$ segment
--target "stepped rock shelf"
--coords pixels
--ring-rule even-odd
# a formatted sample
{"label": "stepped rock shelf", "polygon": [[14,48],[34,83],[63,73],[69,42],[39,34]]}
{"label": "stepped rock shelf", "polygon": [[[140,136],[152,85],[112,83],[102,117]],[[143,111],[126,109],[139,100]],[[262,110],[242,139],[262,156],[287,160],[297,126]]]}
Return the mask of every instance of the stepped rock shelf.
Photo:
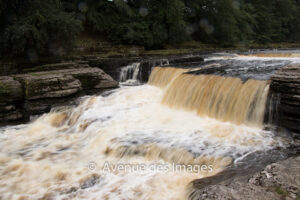
{"label": "stepped rock shelf", "polygon": [[22,74],[7,76],[0,76],[0,122],[4,123],[16,121],[24,121],[28,120],[30,115],[41,114],[50,110],[53,106],[60,105],[66,105],[70,104],[70,101],[75,101],[76,98],[80,96],[105,90],[105,89],[118,87],[118,82],[113,79],[112,77],[105,73],[102,69],[90,67],[86,64],[82,65],[75,65],[71,63],[67,63],[68,69],[57,69],[64,65],[61,64],[48,66],[47,68],[43,67],[36,70],[46,69],[45,71],[33,72]]}
{"label": "stepped rock shelf", "polygon": [[[274,101],[277,101],[277,109],[275,114],[277,117],[276,121],[278,125],[292,131],[293,132],[300,133],[300,64],[295,64],[284,67],[275,73],[271,78],[272,81],[270,87],[270,91],[273,97],[278,98]],[[297,136],[299,137],[299,133]]]}
{"label": "stepped rock shelf", "polygon": [[[20,122],[28,120],[30,115],[41,114],[50,110],[53,106],[62,105],[68,105],[75,101],[77,97],[87,94],[92,94],[103,89],[114,88],[118,87],[118,82],[114,80],[111,76],[117,78],[119,77],[108,70],[109,75],[98,67],[108,67],[108,65],[99,65],[87,59],[84,61],[70,62],[44,65],[24,70],[27,73],[5,76],[0,76],[0,123],[5,124],[9,122]],[[294,64],[282,68],[275,73],[271,78],[270,95],[274,99],[276,110],[272,114],[276,116],[276,122],[279,126],[287,129],[293,132],[300,133],[300,128],[299,124],[300,120],[300,64]],[[147,82],[149,73],[154,65],[158,65],[163,59],[141,62],[141,73],[145,74],[141,80],[143,82]],[[179,58],[169,59],[171,64],[181,63],[182,66],[186,60]],[[196,57],[197,62],[204,61],[200,57]],[[196,60],[192,57],[194,60],[189,60],[192,58],[185,58],[190,62]],[[117,69],[114,65],[111,69]]]}

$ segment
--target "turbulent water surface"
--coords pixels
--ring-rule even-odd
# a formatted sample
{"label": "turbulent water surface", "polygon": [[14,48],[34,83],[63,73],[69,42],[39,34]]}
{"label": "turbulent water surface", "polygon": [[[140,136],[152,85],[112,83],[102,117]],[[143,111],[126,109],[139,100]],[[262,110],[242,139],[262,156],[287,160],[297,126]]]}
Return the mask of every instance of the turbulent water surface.
{"label": "turbulent water surface", "polygon": [[[182,74],[192,69],[156,68],[152,73],[148,84],[136,86],[123,86],[113,91],[108,95],[84,97],[77,107],[53,111],[40,117],[29,124],[2,128],[0,135],[0,199],[136,199],[185,199],[190,188],[189,183],[193,180],[213,175],[223,170],[228,166],[237,164],[250,154],[257,152],[266,152],[279,146],[284,146],[283,140],[274,133],[263,128],[263,118],[268,89],[268,81],[247,79],[246,83],[237,78],[222,78],[216,75],[206,75]],[[250,57],[237,57],[229,58],[214,56],[206,61],[222,60],[222,63],[235,63],[237,59],[241,63],[264,63],[269,62],[271,66],[283,66],[292,62],[297,62],[296,58],[283,58],[279,59]],[[126,166],[122,168],[115,169],[116,166]]]}

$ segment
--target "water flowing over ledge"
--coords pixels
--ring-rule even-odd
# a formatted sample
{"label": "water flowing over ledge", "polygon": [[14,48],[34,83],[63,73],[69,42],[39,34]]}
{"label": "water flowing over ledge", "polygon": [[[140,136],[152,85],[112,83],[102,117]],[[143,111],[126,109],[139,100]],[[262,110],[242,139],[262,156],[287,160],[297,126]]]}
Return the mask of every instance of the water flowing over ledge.
{"label": "water flowing over ledge", "polygon": [[212,75],[202,75],[182,74],[188,71],[187,69],[169,68],[156,67],[150,77],[149,83],[155,85],[164,86],[167,88],[163,98],[162,103],[174,108],[182,108],[188,111],[195,111],[201,116],[206,116],[223,121],[229,121],[239,125],[244,123],[245,124],[262,127],[264,118],[264,113],[269,89],[269,85],[267,81],[262,81],[250,79],[244,82],[238,78],[224,77]]}
{"label": "water flowing over ledge", "polygon": [[[188,187],[192,181],[217,174],[228,167],[242,163],[249,166],[257,162],[248,158],[259,152],[262,157],[269,157],[268,152],[273,149],[286,146],[285,140],[277,136],[272,131],[261,129],[261,120],[269,85],[267,81],[250,79],[246,81],[236,78],[213,75],[198,75],[190,74],[191,69],[180,69],[168,67],[161,68],[157,67],[153,70],[148,84],[132,87],[124,86],[99,96],[88,96],[81,99],[81,103],[75,108],[62,108],[43,115],[30,123],[25,125],[7,127],[0,129],[0,197],[4,199],[38,199],[42,198],[65,199],[186,199],[193,188]],[[214,170],[210,172],[168,170],[168,171],[153,170],[149,168],[136,172],[117,170],[109,172],[103,171],[103,167],[107,161],[112,166],[124,164],[154,166],[164,166],[168,169],[172,169],[173,164],[184,166],[211,166]]]}

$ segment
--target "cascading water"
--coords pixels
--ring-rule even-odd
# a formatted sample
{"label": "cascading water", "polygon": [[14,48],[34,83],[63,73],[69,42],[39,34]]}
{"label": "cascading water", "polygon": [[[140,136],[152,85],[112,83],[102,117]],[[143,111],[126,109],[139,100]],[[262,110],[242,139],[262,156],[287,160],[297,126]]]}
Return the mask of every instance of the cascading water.
{"label": "cascading water", "polygon": [[188,188],[190,181],[217,174],[228,166],[243,160],[247,155],[257,152],[265,152],[276,147],[283,145],[281,139],[275,136],[273,132],[261,128],[261,120],[268,88],[268,82],[248,79],[245,83],[237,78],[221,77],[217,75],[195,75],[190,73],[196,73],[197,69],[180,69],[168,67],[164,68],[157,67],[153,71],[149,80],[149,84],[132,87],[122,86],[114,91],[109,95],[85,97],[76,108],[56,110],[44,115],[29,124],[16,126],[5,127],[0,130],[0,199],[185,199],[192,188]]}
{"label": "cascading water", "polygon": [[133,63],[129,65],[128,65],[125,67],[121,68],[120,77],[120,82],[125,82],[129,80],[130,81],[138,81],[138,77],[140,72],[140,67],[141,63]]}
{"label": "cascading water", "polygon": [[164,87],[165,87],[173,81],[171,80],[175,80],[175,78],[183,73],[188,71],[188,69],[175,68],[171,67],[163,67],[165,68],[160,67],[156,67],[152,72],[149,78],[148,84],[163,88]]}
{"label": "cascading water", "polygon": [[173,108],[184,108],[189,111],[196,111],[199,115],[217,119],[223,121],[229,121],[240,125],[241,123],[262,127],[265,107],[268,94],[269,85],[266,81],[262,81],[250,79],[243,83],[239,78],[224,77],[213,75],[202,75],[182,74],[187,71],[186,69],[166,68],[158,68],[157,66],[154,70],[150,78],[150,84],[163,86],[166,85],[163,81],[170,82],[170,77],[173,77],[174,79],[165,92],[162,103],[168,105]]}
{"label": "cascading water", "polygon": [[121,83],[130,84],[134,84],[144,82],[147,80],[153,68],[157,66],[164,66],[169,65],[169,63],[168,59],[158,59],[156,60],[146,60],[142,62],[133,63],[121,68],[120,74],[119,76],[119,80]]}

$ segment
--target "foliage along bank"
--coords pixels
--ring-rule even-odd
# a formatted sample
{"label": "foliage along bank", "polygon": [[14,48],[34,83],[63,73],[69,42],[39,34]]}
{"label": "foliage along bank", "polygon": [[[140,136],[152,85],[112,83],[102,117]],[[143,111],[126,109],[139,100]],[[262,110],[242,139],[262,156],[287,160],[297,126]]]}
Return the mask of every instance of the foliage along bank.
{"label": "foliage along bank", "polygon": [[217,0],[100,0],[0,0],[0,52],[2,57],[9,55],[34,57],[38,55],[50,55],[62,54],[69,50],[76,39],[83,32],[88,32],[100,35],[117,44],[139,45],[151,49],[161,48],[166,44],[175,44],[189,40],[193,40],[225,47],[229,46],[273,43],[284,42],[300,42],[300,0]]}

